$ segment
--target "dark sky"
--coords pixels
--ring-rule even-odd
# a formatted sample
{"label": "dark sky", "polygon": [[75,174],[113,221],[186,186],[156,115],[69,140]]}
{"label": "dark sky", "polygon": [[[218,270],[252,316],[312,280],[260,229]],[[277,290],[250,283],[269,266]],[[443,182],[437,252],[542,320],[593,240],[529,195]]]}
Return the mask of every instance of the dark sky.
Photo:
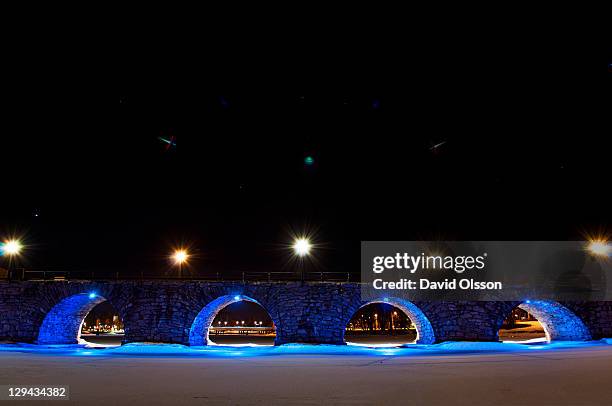
{"label": "dark sky", "polygon": [[[198,258],[192,261],[191,272],[219,272],[289,270],[291,232],[311,231],[319,246],[315,270],[358,272],[360,240],[464,239],[483,240],[581,239],[584,233],[609,228],[611,72],[612,54],[606,49],[590,49],[576,44],[523,41],[503,47],[468,47],[451,44],[444,51],[411,50],[402,78],[383,86],[363,86],[357,80],[343,90],[321,81],[316,87],[253,83],[248,88],[211,86],[179,76],[171,80],[144,78],[104,94],[72,82],[69,91],[58,92],[58,83],[44,79],[14,86],[0,147],[4,176],[0,225],[3,235],[20,234],[28,246],[21,263],[30,266],[57,266],[69,269],[166,272],[169,266],[164,257],[176,244],[187,244]],[[166,151],[159,137],[176,137],[176,148]],[[304,165],[306,155],[314,157],[314,166]]]}

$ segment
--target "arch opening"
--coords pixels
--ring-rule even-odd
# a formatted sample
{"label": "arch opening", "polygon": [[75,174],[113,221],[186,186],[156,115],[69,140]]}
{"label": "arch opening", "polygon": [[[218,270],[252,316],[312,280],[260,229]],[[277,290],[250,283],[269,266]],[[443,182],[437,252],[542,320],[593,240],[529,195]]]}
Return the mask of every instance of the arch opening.
{"label": "arch opening", "polygon": [[409,317],[400,309],[388,303],[370,303],[358,309],[346,326],[345,333],[345,341],[349,344],[356,344],[373,346],[388,345],[396,345],[411,344],[416,342],[417,336],[416,328]]}
{"label": "arch opening", "polygon": [[[54,306],[45,316],[39,330],[37,340],[37,344],[78,344],[84,327],[86,335],[89,332],[88,327],[92,327],[91,321],[87,322],[86,318],[91,311],[99,305],[107,303],[102,309],[103,312],[112,311],[117,317],[117,322],[121,322],[121,319],[104,297],[92,292],[72,295],[64,299]],[[97,331],[101,333],[105,331],[107,327],[98,327]],[[121,345],[121,338],[114,340],[114,345]],[[91,316],[94,317],[99,313],[95,313]]]}
{"label": "arch opening", "polygon": [[94,307],[86,316],[81,326],[79,341],[81,343],[90,344],[107,347],[112,346],[120,346],[124,337],[124,329],[123,320],[109,301],[104,301]]}
{"label": "arch opening", "polygon": [[412,344],[433,344],[435,340],[434,332],[430,322],[422,311],[415,304],[403,299],[394,298],[370,301],[364,304],[354,312],[351,318],[347,323],[344,330],[344,341],[348,344],[374,346],[382,346]]}
{"label": "arch opening", "polygon": [[591,339],[590,332],[580,318],[569,309],[557,302],[538,300],[529,300],[522,303],[512,310],[510,314],[503,322],[498,334],[500,341],[538,342],[565,341],[585,341]]}
{"label": "arch opening", "polygon": [[548,341],[548,337],[543,325],[540,322],[535,316],[535,315],[517,305],[510,313],[502,323],[502,325],[498,333],[499,340],[505,342],[531,342]]}
{"label": "arch opening", "polygon": [[212,301],[201,310],[192,324],[189,336],[189,342],[190,346],[214,345],[233,346],[256,345],[274,345],[276,337],[276,326],[266,309],[256,300],[243,295],[226,295]]}

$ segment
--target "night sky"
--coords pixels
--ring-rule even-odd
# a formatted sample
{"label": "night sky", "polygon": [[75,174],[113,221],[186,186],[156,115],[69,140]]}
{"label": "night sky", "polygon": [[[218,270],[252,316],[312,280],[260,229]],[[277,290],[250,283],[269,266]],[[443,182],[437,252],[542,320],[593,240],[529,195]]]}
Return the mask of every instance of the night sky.
{"label": "night sky", "polygon": [[[164,275],[171,267],[165,257],[177,244],[190,247],[192,258],[189,272],[289,271],[291,233],[310,233],[318,249],[310,270],[358,272],[360,240],[530,240],[583,239],[584,233],[610,230],[610,123],[612,79],[612,53],[573,45],[541,46],[521,44],[501,50],[449,47],[448,53],[429,56],[426,50],[410,53],[415,62],[404,71],[402,80],[383,86],[362,86],[356,81],[344,92],[332,86],[288,86],[212,87],[180,78],[162,83],[143,80],[101,95],[84,88],[64,93],[43,81],[21,84],[7,110],[1,153],[4,176],[0,220],[2,235],[20,235],[27,247],[20,265],[57,267],[74,270],[142,271]],[[176,145],[168,150],[159,138],[175,137]],[[314,158],[312,166],[304,163],[307,156]]]}

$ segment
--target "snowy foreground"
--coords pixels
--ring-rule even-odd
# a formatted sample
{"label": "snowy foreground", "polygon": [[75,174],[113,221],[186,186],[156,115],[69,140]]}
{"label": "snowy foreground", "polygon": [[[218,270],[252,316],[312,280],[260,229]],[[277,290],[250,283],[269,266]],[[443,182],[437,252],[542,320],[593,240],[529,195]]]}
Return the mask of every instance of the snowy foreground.
{"label": "snowy foreground", "polygon": [[39,346],[24,344],[0,344],[0,385],[15,384],[70,384],[71,399],[61,404],[123,404],[136,405],[229,404],[236,405],[259,404],[394,404],[511,405],[612,405],[612,339],[586,343],[465,343],[451,342],[428,346],[412,345],[401,348],[371,348],[360,346],[303,345],[226,347],[218,346],[191,348],[179,345],[134,344],[102,349],[77,346]]}

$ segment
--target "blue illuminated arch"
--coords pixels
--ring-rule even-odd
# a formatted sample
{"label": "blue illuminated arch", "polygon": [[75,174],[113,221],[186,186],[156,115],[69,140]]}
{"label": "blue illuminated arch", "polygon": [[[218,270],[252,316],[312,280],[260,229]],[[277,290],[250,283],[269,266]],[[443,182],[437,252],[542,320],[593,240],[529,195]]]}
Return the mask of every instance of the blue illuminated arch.
{"label": "blue illuminated arch", "polygon": [[[400,298],[382,298],[363,303],[353,314],[357,312],[360,309],[368,305],[375,303],[385,303],[396,307],[403,311],[410,319],[415,326],[417,333],[416,344],[431,344],[435,343],[435,334],[432,325],[427,317],[420,308],[408,300]],[[344,335],[346,329],[342,330]]]}
{"label": "blue illuminated arch", "polygon": [[543,327],[548,341],[586,341],[591,339],[591,335],[588,329],[581,319],[569,309],[557,302],[540,300],[529,300],[520,304],[518,307],[532,314],[540,323]]}
{"label": "blue illuminated arch", "polygon": [[209,338],[209,330],[217,314],[224,308],[234,303],[241,301],[247,301],[255,303],[266,309],[257,300],[243,295],[225,295],[213,300],[202,309],[195,318],[190,329],[189,336],[189,346],[200,346],[212,344]]}
{"label": "blue illuminated arch", "polygon": [[39,330],[37,341],[38,344],[77,344],[82,323],[89,312],[96,306],[107,299],[92,292],[87,292],[74,295],[66,298],[56,305],[48,312],[43,321]]}

